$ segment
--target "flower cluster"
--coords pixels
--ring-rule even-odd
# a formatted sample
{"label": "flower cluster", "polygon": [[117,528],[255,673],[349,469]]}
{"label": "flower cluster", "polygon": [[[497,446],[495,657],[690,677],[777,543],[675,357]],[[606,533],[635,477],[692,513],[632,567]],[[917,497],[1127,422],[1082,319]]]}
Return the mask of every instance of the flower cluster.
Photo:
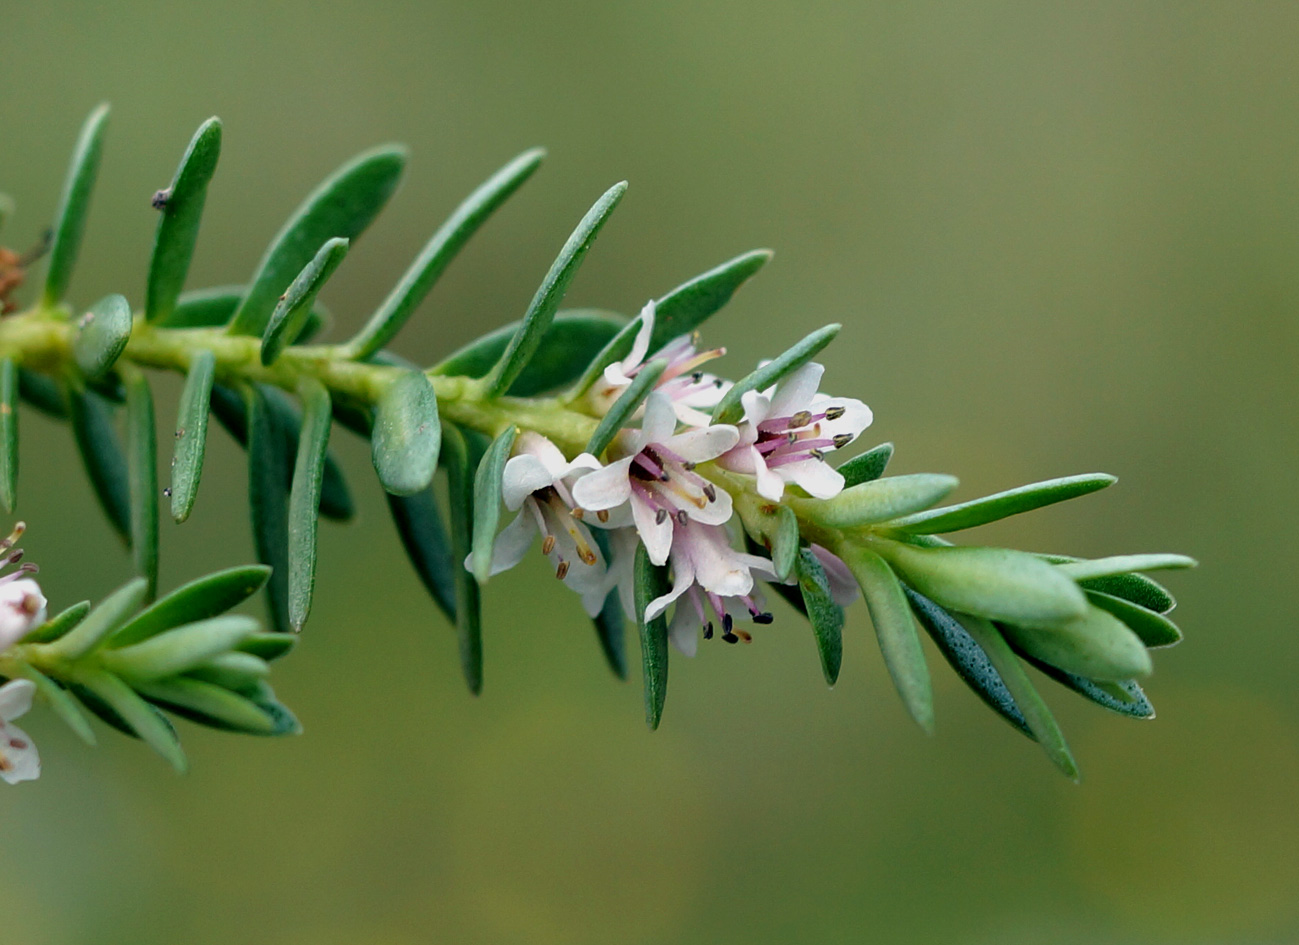
{"label": "flower cluster", "polygon": [[[742,394],[744,414],[737,425],[713,423],[710,414],[732,387],[731,382],[701,371],[701,366],[725,353],[724,349],[698,350],[696,337],[683,334],[652,354],[648,351],[656,319],[653,301],[640,312],[640,326],[628,356],[608,366],[585,396],[586,407],[602,417],[652,362],[666,364],[639,410],[640,427],[621,429],[600,458],[585,452],[568,461],[558,447],[535,432],[522,432],[504,469],[501,495],[507,507],[520,513],[495,541],[492,574],[519,563],[536,534],[562,582],[580,594],[588,615],[598,614],[608,594],[616,592],[629,619],[652,620],[674,607],[669,626],[669,640],[686,656],[696,653],[699,634],[733,643],[752,639],[738,622],[771,623],[755,579],[778,581],[770,559],[739,549],[734,502],[719,471],[753,477],[754,491],[768,501],[779,502],[789,486],[817,499],[831,498],[843,489],[844,478],[825,461],[827,453],[848,445],[872,422],[871,410],[861,401],[818,393],[823,367],[809,361],[769,389]],[[643,614],[634,612],[633,573],[635,554],[642,544],[651,563],[669,568],[671,589],[649,602]],[[851,600],[857,587],[845,565],[824,549],[813,546],[838,599]]]}
{"label": "flower cluster", "polygon": [[[0,577],[0,657],[34,629],[46,621],[47,602],[37,582],[29,576],[38,570],[34,564],[21,562],[23,551],[14,547],[25,530],[24,523],[18,523],[8,537],[0,542],[0,569],[18,564],[16,569]],[[0,779],[11,784],[37,778],[40,773],[40,760],[36,748],[24,731],[11,724],[12,720],[26,713],[30,707],[35,687],[28,679],[14,679],[0,686]]]}

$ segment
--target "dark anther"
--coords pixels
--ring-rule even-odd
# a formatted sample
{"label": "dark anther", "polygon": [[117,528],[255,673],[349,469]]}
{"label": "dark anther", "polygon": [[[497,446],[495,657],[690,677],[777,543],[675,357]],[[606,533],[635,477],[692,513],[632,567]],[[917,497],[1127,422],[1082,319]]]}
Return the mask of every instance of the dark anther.
{"label": "dark anther", "polygon": [[682,464],[683,469],[687,471],[693,471],[696,467],[696,463],[691,461],[687,461]]}
{"label": "dark anther", "polygon": [[151,199],[151,206],[157,210],[165,210],[173,193],[170,188],[156,190]]}
{"label": "dark anther", "polygon": [[853,436],[850,434],[844,433],[846,434],[840,434],[833,437],[833,444],[836,449],[846,446],[852,442]]}
{"label": "dark anther", "polygon": [[565,578],[569,570],[570,564],[567,560],[560,559],[556,571],[556,577],[561,580]]}
{"label": "dark anther", "polygon": [[767,625],[772,623],[774,619],[772,614],[768,612],[754,614],[752,618],[754,623],[762,625]]}
{"label": "dark anther", "polygon": [[661,525],[668,518],[668,513],[666,509],[659,508],[655,514],[655,524]]}
{"label": "dark anther", "polygon": [[736,644],[740,638],[733,633],[728,631],[722,635],[721,639],[729,644]]}
{"label": "dark anther", "polygon": [[704,494],[710,502],[716,501],[716,488],[711,482],[705,485],[703,490]]}
{"label": "dark anther", "polygon": [[796,413],[790,418],[789,425],[792,428],[804,427],[811,423],[812,417],[810,411],[804,410]]}
{"label": "dark anther", "polygon": [[824,451],[820,449],[814,449],[809,452],[812,457],[818,460],[824,460]]}
{"label": "dark anther", "polygon": [[845,408],[841,406],[834,406],[826,409],[825,414],[827,420],[836,420],[843,416],[845,412]]}
{"label": "dark anther", "polygon": [[685,510],[682,509],[677,511],[676,516],[677,522],[684,527],[688,521],[688,516]]}
{"label": "dark anther", "polygon": [[724,614],[722,619],[724,631],[728,634],[730,633],[733,627],[733,617],[729,614]]}
{"label": "dark anther", "polygon": [[691,374],[691,378],[693,382],[697,384],[701,382],[703,377],[703,371],[696,371]]}
{"label": "dark anther", "polygon": [[704,626],[703,633],[704,639],[709,640],[713,638],[714,632],[714,624],[710,621]]}

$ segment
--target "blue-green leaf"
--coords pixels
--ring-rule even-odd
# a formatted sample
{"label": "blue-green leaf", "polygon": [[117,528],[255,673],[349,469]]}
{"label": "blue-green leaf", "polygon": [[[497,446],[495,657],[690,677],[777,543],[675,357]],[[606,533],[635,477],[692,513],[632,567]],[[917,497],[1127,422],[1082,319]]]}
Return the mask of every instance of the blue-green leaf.
{"label": "blue-green leaf", "polygon": [[130,502],[127,488],[128,476],[127,462],[113,422],[112,407],[106,398],[92,390],[81,390],[71,387],[68,392],[71,420],[75,439],[94,490],[110,522],[122,538],[130,543]]}
{"label": "blue-green leaf", "polygon": [[483,456],[476,470],[473,489],[472,570],[479,584],[485,583],[491,572],[492,553],[500,516],[503,471],[519,429],[511,425],[496,438]]}
{"label": "blue-green leaf", "polygon": [[213,117],[204,122],[193,136],[182,158],[169,188],[156,196],[154,204],[160,213],[149,271],[146,292],[145,317],[150,322],[164,322],[174,309],[188,273],[200,226],[208,185],[215,171],[221,149],[222,125],[218,118]]}
{"label": "blue-green leaf", "polygon": [[133,370],[126,376],[127,458],[130,498],[132,556],[137,574],[144,577],[148,583],[146,599],[152,600],[157,589],[159,553],[159,526],[156,430],[154,405],[148,381],[142,373]]}
{"label": "blue-green leaf", "polygon": [[[627,665],[625,647],[625,624],[622,604],[617,590],[613,589],[606,596],[600,612],[593,619],[602,653],[614,674],[624,681],[627,677]],[[611,560],[611,547],[604,529],[591,529],[592,538],[599,548],[607,565]]]}
{"label": "blue-green leaf", "polygon": [[[832,686],[836,683],[842,663],[842,630],[844,622],[844,611],[833,599],[823,565],[809,548],[800,549],[795,561],[794,568],[806,615],[812,627],[823,672],[827,683]],[[772,585],[779,588],[785,585]]]}
{"label": "blue-green leaf", "polygon": [[794,567],[799,552],[800,534],[798,518],[792,509],[784,505],[778,505],[776,515],[776,525],[771,542],[771,559],[776,577],[783,581],[789,577]]}
{"label": "blue-green leaf", "polygon": [[314,591],[316,565],[318,516],[326,453],[332,420],[330,397],[325,387],[313,379],[304,379],[299,383],[298,392],[304,407],[304,418],[297,454],[289,504],[288,533],[289,559],[289,608],[290,624],[295,632],[300,631],[308,616]]}
{"label": "blue-green leaf", "polygon": [[63,300],[76,264],[102,153],[103,138],[110,107],[105,103],[93,110],[82,127],[67,174],[59,210],[55,219],[49,263],[43,295],[43,306],[52,308]]}
{"label": "blue-green leaf", "polygon": [[182,524],[190,515],[198,490],[205,454],[208,419],[215,372],[215,356],[211,350],[199,349],[193,354],[178,408],[174,455],[171,468],[171,513],[174,520]]}
{"label": "blue-green leaf", "polygon": [[1085,474],[1035,483],[952,506],[919,512],[887,523],[885,527],[897,531],[927,534],[939,534],[963,530],[1059,502],[1082,496],[1102,489],[1117,481],[1115,477],[1104,474]]}
{"label": "blue-green leaf", "polygon": [[1130,628],[1147,647],[1160,647],[1174,645],[1182,639],[1181,632],[1175,623],[1162,615],[1125,599],[1098,591],[1085,590],[1088,601],[1115,616]]}
{"label": "blue-green leaf", "polygon": [[388,493],[396,495],[410,495],[427,489],[436,471],[441,442],[441,428],[434,388],[426,375],[419,371],[407,371],[394,380],[380,398],[375,411],[371,442],[372,461],[380,482]]}
{"label": "blue-green leaf", "polygon": [[[228,285],[203,288],[181,293],[171,314],[157,323],[160,327],[175,328],[215,328],[227,325],[246,292],[246,287],[241,285]],[[295,343],[302,343],[320,332],[330,319],[329,311],[317,301],[311,310],[305,325]]]}
{"label": "blue-green leaf", "polygon": [[1129,572],[1166,569],[1183,569],[1197,567],[1197,561],[1184,555],[1172,554],[1138,554],[1115,556],[1098,559],[1076,561],[1053,566],[1061,573],[1076,581],[1085,581],[1117,576]]}
{"label": "blue-green leaf", "polygon": [[346,256],[349,246],[348,239],[333,238],[326,241],[315,255],[301,270],[278,299],[263,335],[260,358],[263,365],[270,365],[277,359],[284,348],[294,343],[305,329],[317,296],[329,278]]}
{"label": "blue-green leaf", "polygon": [[385,493],[391,514],[408,557],[424,585],[437,605],[452,622],[456,622],[456,579],[453,570],[464,567],[454,561],[450,540],[431,487],[411,495],[401,496]]}
{"label": "blue-green leaf", "polygon": [[452,565],[456,596],[455,610],[457,633],[462,670],[471,693],[477,695],[481,690],[483,682],[483,658],[479,583],[464,564],[471,553],[474,530],[474,471],[478,466],[480,450],[457,427],[447,425],[443,432],[443,457],[448,476]]}
{"label": "blue-green leaf", "polygon": [[131,645],[106,651],[101,658],[105,668],[134,683],[150,682],[189,671],[205,661],[229,651],[259,629],[255,619],[245,615],[223,615],[176,628]]}
{"label": "blue-green leaf", "polygon": [[742,394],[752,390],[764,390],[808,362],[836,336],[841,328],[840,324],[830,324],[811,333],[772,361],[768,362],[735,383],[722,398],[714,409],[712,419],[714,423],[735,423],[743,417]]}
{"label": "blue-green leaf", "polygon": [[649,363],[640,370],[630,384],[615,401],[601,420],[587,445],[586,451],[597,457],[601,456],[617,434],[633,417],[653,390],[655,385],[667,366],[667,360],[660,359]]}
{"label": "blue-green leaf", "polygon": [[16,494],[19,457],[18,450],[18,409],[19,390],[18,369],[11,357],[0,358],[0,505],[6,513],[12,514],[16,505]]}
{"label": "blue-green leaf", "polygon": [[247,599],[264,585],[271,574],[271,569],[263,565],[246,565],[218,571],[181,586],[157,601],[118,629],[108,642],[108,646],[116,648],[138,643],[178,626],[219,616]]}
{"label": "blue-green leaf", "polygon": [[546,155],[544,149],[535,148],[521,154],[498,171],[465,199],[435,233],[385,300],[363,328],[347,345],[348,356],[357,359],[366,359],[389,343],[418,307],[451,261],[489,216],[531,176]]}
{"label": "blue-green leaf", "polygon": [[32,630],[19,641],[26,643],[46,643],[60,638],[81,622],[90,611],[91,606],[89,601],[82,601],[67,608],[54,617]]}
{"label": "blue-green leaf", "polygon": [[63,420],[68,418],[69,410],[67,394],[63,387],[51,378],[43,374],[22,368],[18,368],[18,391],[22,400],[53,419]]}
{"label": "blue-green leaf", "polygon": [[253,537],[258,560],[271,568],[267,589],[267,603],[273,626],[279,632],[291,631],[288,609],[288,483],[292,474],[293,458],[289,450],[289,443],[268,403],[262,386],[250,386],[247,390],[249,493]]}
{"label": "blue-green leaf", "polygon": [[668,681],[668,633],[666,615],[662,613],[647,622],[645,618],[646,609],[654,599],[666,593],[668,585],[665,568],[653,565],[643,544],[638,544],[634,566],[634,599],[641,646],[646,720],[650,729],[655,730],[659,726],[664,708]]}
{"label": "blue-green leaf", "polygon": [[152,702],[182,717],[194,722],[222,730],[265,736],[276,734],[276,722],[269,714],[242,695],[202,680],[179,677],[149,682],[139,686],[139,692]]}
{"label": "blue-green leaf", "polygon": [[1016,648],[1069,673],[1100,681],[1120,681],[1148,675],[1152,670],[1151,658],[1140,638],[1117,618],[1095,606],[1089,606],[1083,615],[1072,620],[1054,623],[1045,628],[1008,624],[1002,627],[1002,633]]}
{"label": "blue-green leaf", "polygon": [[112,294],[98,300],[80,319],[72,344],[74,358],[79,368],[88,378],[95,379],[103,377],[113,365],[127,345],[132,329],[132,313],[128,302],[122,295]]}
{"label": "blue-green leaf", "polygon": [[51,655],[72,662],[80,659],[100,646],[109,636],[126,622],[145,600],[148,586],[145,578],[135,578],[111,594],[92,609],[90,613],[72,629],[47,645]]}
{"label": "blue-green leaf", "polygon": [[[110,710],[127,730],[136,735],[157,752],[179,773],[187,770],[187,763],[174,729],[158,710],[145,701],[120,679],[112,674],[97,670],[88,670],[78,674],[76,682]],[[87,706],[95,710],[94,704],[87,702]]]}
{"label": "blue-green leaf", "polygon": [[846,488],[882,478],[894,451],[893,443],[889,442],[881,444],[862,454],[847,461],[838,467],[838,471],[844,478]]}
{"label": "blue-green leaf", "polygon": [[1135,681],[1129,680],[1117,682],[1099,682],[1066,672],[1023,653],[1019,653],[1023,659],[1052,679],[1100,706],[1118,714],[1139,719],[1151,719],[1155,717],[1155,711],[1142,689]]}
{"label": "blue-green leaf", "polygon": [[504,395],[523,371],[541,343],[573,277],[603,225],[626,191],[626,182],[620,182],[609,189],[590,209],[567,240],[534,296],[517,331],[487,380],[487,394],[493,397]]}
{"label": "blue-green leaf", "polygon": [[850,528],[882,522],[929,506],[939,501],[959,484],[956,478],[948,475],[920,473],[871,480],[843,489],[838,495],[826,500],[805,499],[790,497],[786,502],[805,518],[832,528]]}
{"label": "blue-green leaf", "polygon": [[88,719],[84,712],[68,692],[57,683],[26,663],[19,662],[16,667],[20,675],[33,682],[39,695],[69,727],[88,745],[96,744],[97,739]]}
{"label": "blue-green leaf", "polygon": [[406,160],[406,149],[389,145],[364,152],[341,167],[308,195],[270,244],[229,327],[230,334],[261,336],[284,289],[328,239],[338,237],[354,239],[365,230],[382,209],[398,185]]}

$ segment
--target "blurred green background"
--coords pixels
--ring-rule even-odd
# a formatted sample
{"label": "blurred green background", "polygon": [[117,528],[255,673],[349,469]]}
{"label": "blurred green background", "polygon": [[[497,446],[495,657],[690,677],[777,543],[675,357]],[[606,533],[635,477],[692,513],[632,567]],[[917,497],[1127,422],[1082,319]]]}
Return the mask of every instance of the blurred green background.
{"label": "blurred green background", "polygon": [[[1171,578],[1187,642],[1157,657],[1151,724],[1110,717],[1063,690],[1051,695],[1085,775],[1073,786],[936,663],[939,732],[929,739],[908,722],[887,680],[862,606],[851,611],[841,684],[826,691],[808,630],[785,609],[751,647],[704,646],[695,661],[676,660],[663,730],[645,731],[639,682],[614,681],[574,598],[558,590],[538,554],[487,589],[487,689],[473,700],[460,681],[453,638],[401,556],[362,443],[336,435],[361,507],[356,524],[322,527],[322,586],[302,648],[279,668],[277,687],[306,725],[304,737],[271,743],[184,727],[194,771],[178,779],[142,747],[109,733],[89,752],[46,713],[25,720],[44,753],[42,781],[0,793],[0,910],[6,943],[639,943],[643,942],[1264,943],[1299,939],[1299,701],[1295,700],[1296,356],[1299,352],[1299,7],[1291,3],[845,3],[841,2],[451,3],[402,1],[43,3],[6,3],[0,45],[0,186],[20,201],[4,241],[23,249],[50,219],[78,123],[98,100],[114,103],[107,153],[73,295],[83,303],[117,290],[140,302],[155,216],[149,205],[200,120],[218,113],[227,131],[190,285],[245,280],[279,223],[316,181],[353,152],[386,139],[410,143],[413,158],[403,190],[326,290],[338,338],[359,325],[452,205],[524,146],[548,145],[548,165],[469,246],[397,345],[424,362],[519,314],[575,220],[608,184],[627,177],[633,186],[586,263],[567,301],[627,310],[739,251],[770,244],[777,259],[707,327],[733,376],[828,320],[846,327],[826,356],[828,389],[867,400],[878,420],[863,442],[896,441],[895,470],[958,473],[964,497],[1050,476],[1103,469],[1122,478],[1110,492],[995,527],[968,539],[1088,555],[1164,549],[1197,555],[1201,571]],[[25,414],[20,512],[54,606],[105,594],[131,567],[91,499],[66,429]],[[165,522],[163,586],[249,559],[242,455],[216,432],[198,506],[183,529]],[[170,425],[177,384],[159,384],[161,422]]]}

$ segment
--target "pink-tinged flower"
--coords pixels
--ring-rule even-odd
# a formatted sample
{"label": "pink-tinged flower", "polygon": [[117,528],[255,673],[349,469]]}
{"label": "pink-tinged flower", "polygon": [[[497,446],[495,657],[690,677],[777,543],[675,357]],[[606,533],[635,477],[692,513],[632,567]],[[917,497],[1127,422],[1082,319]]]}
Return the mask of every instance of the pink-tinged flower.
{"label": "pink-tinged flower", "polygon": [[672,340],[650,357],[646,357],[655,322],[655,302],[649,301],[640,312],[640,328],[627,357],[606,367],[602,377],[592,388],[589,397],[596,412],[603,415],[649,360],[667,360],[667,366],[655,385],[655,390],[667,396],[679,421],[692,426],[707,426],[711,411],[731,386],[730,382],[699,370],[702,365],[725,354],[724,347],[698,352],[693,336],[684,334]]}
{"label": "pink-tinged flower", "polygon": [[832,397],[817,392],[824,367],[809,361],[766,392],[748,391],[740,398],[745,411],[738,445],[717,462],[726,469],[756,476],[758,493],[771,501],[780,501],[787,483],[795,484],[815,498],[832,498],[845,486],[843,476],[823,461],[825,452],[849,445],[873,420],[871,409],[857,399]]}
{"label": "pink-tinged flower", "polygon": [[47,601],[35,580],[14,574],[0,580],[0,652],[4,651],[27,635],[34,628],[44,623],[47,617]]}
{"label": "pink-tinged flower", "polygon": [[859,595],[859,585],[847,565],[838,557],[820,545],[812,544],[809,549],[822,565],[825,572],[830,593],[832,600],[841,607],[851,604]]}
{"label": "pink-tinged flower", "polygon": [[37,749],[23,730],[11,724],[11,720],[21,716],[29,711],[35,687],[31,681],[24,679],[11,681],[0,687],[0,779],[12,784],[35,779],[40,775],[40,761]]}
{"label": "pink-tinged flower", "polygon": [[667,396],[654,391],[647,400],[641,431],[623,430],[613,444],[623,458],[581,476],[571,488],[576,505],[587,511],[608,512],[629,504],[635,525],[654,565],[666,563],[673,540],[673,529],[693,520],[713,525],[723,524],[732,517],[731,497],[693,471],[697,464],[715,459],[736,445],[740,436],[735,426],[715,425],[674,434],[677,419]]}
{"label": "pink-tinged flower", "polygon": [[734,630],[734,619],[747,616],[756,623],[771,623],[771,615],[763,610],[761,596],[755,594],[753,570],[767,578],[773,578],[770,560],[733,549],[727,530],[721,526],[689,521],[675,532],[669,557],[673,578],[672,589],[648,604],[645,620],[653,620],[675,601],[676,607],[669,629],[669,639],[684,655],[693,656],[697,648],[698,631],[702,628],[705,638],[711,638],[714,630],[713,616],[723,625],[722,639],[731,643],[749,639],[748,633]]}
{"label": "pink-tinged flower", "polygon": [[521,560],[538,534],[542,535],[542,550],[554,565],[556,575],[581,596],[586,610],[592,616],[599,613],[606,593],[605,565],[599,548],[582,522],[583,510],[575,507],[571,487],[581,472],[599,468],[598,460],[588,454],[582,454],[570,463],[553,443],[535,432],[525,431],[519,435],[513,456],[506,462],[503,473],[502,498],[507,508],[520,514],[496,537],[490,573],[495,574],[513,567]]}

